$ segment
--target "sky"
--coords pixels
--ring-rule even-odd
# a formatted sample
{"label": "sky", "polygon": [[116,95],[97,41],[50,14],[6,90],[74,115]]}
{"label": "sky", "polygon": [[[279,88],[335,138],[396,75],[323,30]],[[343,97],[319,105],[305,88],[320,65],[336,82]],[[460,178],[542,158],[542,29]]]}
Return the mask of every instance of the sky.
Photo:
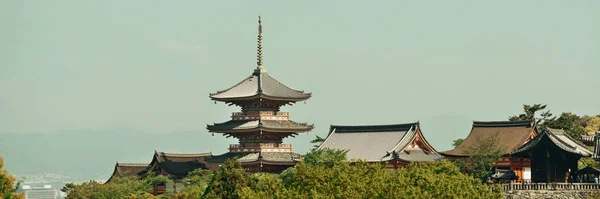
{"label": "sky", "polygon": [[[523,104],[544,103],[555,113],[600,114],[600,11],[600,1],[591,0],[571,1],[554,0],[542,1],[352,1],[140,1],[102,1],[2,1],[0,12],[0,134],[24,134],[91,133],[126,129],[137,134],[163,134],[173,140],[188,139],[177,132],[196,132],[203,135],[197,139],[197,151],[225,151],[227,144],[237,141],[219,136],[209,136],[205,125],[227,121],[239,107],[230,107],[210,100],[207,94],[228,88],[250,75],[256,66],[257,15],[261,14],[263,23],[263,63],[269,74],[292,88],[314,93],[308,102],[284,107],[295,121],[313,123],[316,127],[312,132],[284,141],[293,144],[296,151],[306,153],[312,146],[309,142],[315,135],[326,136],[331,125],[393,124],[419,121],[426,139],[439,151],[450,149],[452,140],[467,137],[473,120],[506,120],[508,116],[521,113]],[[218,149],[201,147],[208,144],[223,145]]]}

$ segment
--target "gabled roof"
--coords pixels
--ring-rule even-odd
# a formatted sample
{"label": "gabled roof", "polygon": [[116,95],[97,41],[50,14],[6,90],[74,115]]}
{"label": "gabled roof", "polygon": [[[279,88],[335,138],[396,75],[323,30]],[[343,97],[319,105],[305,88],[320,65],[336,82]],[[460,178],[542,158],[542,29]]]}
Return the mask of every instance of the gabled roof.
{"label": "gabled roof", "polygon": [[228,101],[252,99],[260,97],[261,98],[276,100],[299,101],[307,100],[311,97],[311,93],[308,93],[290,88],[269,75],[262,69],[257,69],[252,75],[233,86],[229,88],[209,95],[211,99],[218,101]]}
{"label": "gabled roof", "polygon": [[257,120],[232,120],[222,123],[217,123],[213,125],[207,125],[207,129],[212,132],[223,132],[238,131],[259,129],[270,130],[285,130],[289,131],[300,132],[309,131],[313,129],[313,125],[309,125],[306,123],[301,123],[295,122],[291,120],[266,120],[261,119]]}
{"label": "gabled roof", "polygon": [[492,136],[498,136],[500,145],[503,145],[505,149],[504,153],[507,154],[516,150],[521,146],[526,143],[533,133],[537,133],[534,121],[474,121],[470,134],[465,138],[464,142],[455,148],[447,151],[441,152],[441,154],[449,156],[468,156],[472,154],[466,154],[466,148],[475,144],[482,139]]}
{"label": "gabled roof", "polygon": [[121,163],[117,162],[114,169],[113,173],[109,179],[108,178],[107,183],[109,182],[116,177],[130,177],[132,176],[139,177],[138,173],[144,170],[150,164],[146,163]]}
{"label": "gabled roof", "polygon": [[[348,150],[347,154],[347,159],[358,159],[373,162],[385,161],[395,159],[400,159],[406,161],[432,161],[442,157],[434,150],[429,151],[415,150],[404,150],[414,139],[418,135],[422,137],[419,127],[419,122],[414,123],[385,125],[374,125],[352,126],[332,125],[328,136],[325,141],[321,144],[319,148],[326,148]],[[423,142],[429,145],[424,138]]]}
{"label": "gabled roof", "polygon": [[586,146],[567,135],[562,129],[556,129],[546,128],[541,133],[531,140],[522,146],[511,154],[521,154],[539,147],[548,147],[542,144],[548,143],[553,145],[568,153],[570,153],[573,155],[578,155],[584,157],[588,157],[592,156],[592,151],[588,150]]}
{"label": "gabled roof", "polygon": [[205,158],[209,157],[213,154],[209,153],[190,153],[188,154],[174,153],[156,152],[156,150],[153,159],[149,166],[138,174],[144,174],[153,169],[158,168],[167,173],[173,176],[178,177],[185,177],[188,173],[192,171],[200,168],[207,169],[207,166],[205,164]]}

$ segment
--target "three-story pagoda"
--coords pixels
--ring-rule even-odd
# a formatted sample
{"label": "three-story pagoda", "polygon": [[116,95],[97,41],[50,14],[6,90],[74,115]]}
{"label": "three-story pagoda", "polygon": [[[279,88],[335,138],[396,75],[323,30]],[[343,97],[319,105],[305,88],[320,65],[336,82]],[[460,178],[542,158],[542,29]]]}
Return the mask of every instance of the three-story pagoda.
{"label": "three-story pagoda", "polygon": [[236,157],[248,171],[268,171],[277,172],[296,164],[299,155],[293,152],[291,144],[283,144],[283,138],[293,137],[299,133],[312,131],[313,126],[306,123],[300,123],[290,120],[289,112],[281,112],[280,107],[309,99],[311,94],[288,87],[269,75],[262,64],[262,27],[259,15],[258,36],[257,67],[250,76],[229,88],[209,95],[211,100],[218,101],[241,107],[241,112],[233,112],[230,120],[223,123],[217,123],[207,126],[209,132],[222,134],[228,137],[234,137],[239,140],[239,144],[230,144],[228,153],[208,158],[207,161],[218,163],[230,158]]}

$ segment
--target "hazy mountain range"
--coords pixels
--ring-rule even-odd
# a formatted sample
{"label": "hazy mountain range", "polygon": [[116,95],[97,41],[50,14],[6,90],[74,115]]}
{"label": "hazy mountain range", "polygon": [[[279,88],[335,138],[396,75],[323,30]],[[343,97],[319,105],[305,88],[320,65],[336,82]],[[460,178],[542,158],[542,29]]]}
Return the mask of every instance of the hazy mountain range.
{"label": "hazy mountain range", "polygon": [[0,134],[0,155],[5,158],[6,169],[19,178],[25,177],[27,183],[42,183],[81,182],[89,180],[105,180],[112,174],[115,162],[147,162],[151,161],[154,150],[178,153],[211,152],[217,154],[226,152],[229,143],[237,143],[236,139],[227,139],[217,134],[213,136],[205,131],[193,132],[168,133],[164,134],[136,132],[132,130],[116,130],[111,131],[60,132],[40,133]]}

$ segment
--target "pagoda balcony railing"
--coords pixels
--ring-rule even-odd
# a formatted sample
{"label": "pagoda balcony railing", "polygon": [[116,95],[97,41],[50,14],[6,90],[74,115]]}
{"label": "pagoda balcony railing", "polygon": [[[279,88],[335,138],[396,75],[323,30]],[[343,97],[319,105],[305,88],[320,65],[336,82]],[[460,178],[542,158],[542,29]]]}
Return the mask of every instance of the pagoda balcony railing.
{"label": "pagoda balcony railing", "polygon": [[289,112],[284,112],[264,111],[249,111],[247,112],[236,112],[232,113],[232,120],[254,120],[258,119],[269,120],[289,120],[289,116],[290,116]]}
{"label": "pagoda balcony railing", "polygon": [[265,152],[292,152],[292,145],[290,144],[284,144],[264,143],[260,143],[256,144],[246,144],[246,146],[242,146],[241,144],[230,144],[229,148],[230,152],[260,152],[258,151]]}

